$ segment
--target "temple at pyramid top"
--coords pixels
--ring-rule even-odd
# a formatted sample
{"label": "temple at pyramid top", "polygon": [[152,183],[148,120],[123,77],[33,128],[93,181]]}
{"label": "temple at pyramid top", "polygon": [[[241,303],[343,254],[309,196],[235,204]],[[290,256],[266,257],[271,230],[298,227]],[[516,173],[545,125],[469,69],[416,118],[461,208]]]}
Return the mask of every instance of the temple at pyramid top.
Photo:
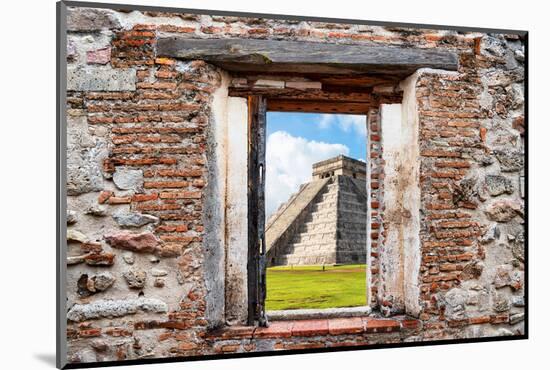
{"label": "temple at pyramid top", "polygon": [[313,164],[311,181],[301,185],[299,190],[288,199],[270,218],[266,225],[267,265],[308,265],[366,263],[366,218],[367,206],[366,183],[366,163],[341,155]]}
{"label": "temple at pyramid top", "polygon": [[326,178],[337,175],[342,175],[365,180],[366,178],[366,163],[340,154],[339,156],[335,157],[312,164],[313,169],[312,174],[314,180],[319,179]]}

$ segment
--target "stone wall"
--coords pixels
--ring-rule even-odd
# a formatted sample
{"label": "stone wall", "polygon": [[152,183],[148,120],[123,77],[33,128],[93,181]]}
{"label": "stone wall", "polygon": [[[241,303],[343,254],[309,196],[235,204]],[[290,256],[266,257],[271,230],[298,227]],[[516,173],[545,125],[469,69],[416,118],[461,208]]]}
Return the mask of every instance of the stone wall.
{"label": "stone wall", "polygon": [[420,124],[422,213],[421,218],[422,264],[420,273],[422,317],[430,331],[427,335],[435,338],[452,335],[458,337],[521,333],[524,329],[524,206],[522,188],[524,161],[523,132],[524,112],[523,87],[524,79],[522,41],[514,36],[484,36],[475,42],[473,52],[461,54],[461,67],[457,74],[421,73],[417,83],[417,96]]}
{"label": "stone wall", "polygon": [[[345,344],[388,343],[428,339],[449,339],[521,334],[524,330],[524,240],[522,187],[524,114],[523,95],[523,40],[516,35],[505,35],[314,22],[80,8],[68,8],[67,134],[68,248],[67,320],[68,362],[86,362],[281,349],[314,348]],[[206,38],[230,37],[439,48],[455,51],[461,58],[457,73],[419,72],[416,87],[419,125],[421,206],[420,219],[421,253],[419,319],[413,331],[403,330],[395,335],[392,328],[407,329],[408,321],[384,322],[382,332],[370,328],[367,320],[341,337],[324,329],[306,331],[307,323],[269,334],[277,338],[264,343],[253,336],[235,340],[235,330],[226,335],[218,317],[224,313],[224,298],[213,284],[214,271],[210,256],[224,256],[225,240],[211,229],[222,220],[218,183],[223,184],[214,153],[221,143],[213,140],[217,126],[212,109],[215,92],[222,87],[224,71],[201,61],[183,61],[156,56],[157,37],[171,35]],[[371,174],[372,291],[379,286],[376,261],[385,232],[377,184],[383,173],[380,161]],[[377,111],[369,114],[371,146],[378,142],[375,128]]]}
{"label": "stone wall", "polygon": [[[158,357],[182,354],[199,347],[196,343],[209,325],[206,319],[205,247],[203,238],[205,227],[205,189],[208,169],[214,165],[207,160],[209,134],[212,127],[211,108],[212,94],[222,81],[218,70],[200,61],[183,62],[155,57],[156,26],[144,24],[123,28],[120,17],[113,12],[87,9],[70,10],[68,21],[68,123],[67,169],[68,173],[68,229],[67,306],[69,353],[69,362],[140,358],[154,353]],[[175,329],[182,330],[178,343],[165,344],[166,334]]]}

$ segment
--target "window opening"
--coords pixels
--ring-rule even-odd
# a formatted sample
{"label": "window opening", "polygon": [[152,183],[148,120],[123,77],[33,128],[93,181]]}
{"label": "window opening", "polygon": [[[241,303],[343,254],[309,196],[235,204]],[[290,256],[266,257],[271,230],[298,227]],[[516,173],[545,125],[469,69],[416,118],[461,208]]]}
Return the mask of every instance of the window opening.
{"label": "window opening", "polygon": [[266,145],[265,202],[267,260],[266,292],[266,310],[316,309],[363,306],[367,305],[366,280],[366,233],[367,207],[366,174],[366,116],[359,115],[276,112],[267,112]]}

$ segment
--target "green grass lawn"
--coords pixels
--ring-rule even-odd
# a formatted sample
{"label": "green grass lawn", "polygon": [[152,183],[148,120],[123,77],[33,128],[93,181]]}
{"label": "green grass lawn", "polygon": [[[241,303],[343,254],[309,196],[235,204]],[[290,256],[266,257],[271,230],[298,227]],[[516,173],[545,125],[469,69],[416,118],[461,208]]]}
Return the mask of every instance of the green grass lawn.
{"label": "green grass lawn", "polygon": [[366,265],[342,265],[340,266],[325,266],[325,272],[321,266],[284,266],[268,268],[266,280],[267,286],[266,309],[271,310],[314,308],[329,308],[362,306],[366,305]]}

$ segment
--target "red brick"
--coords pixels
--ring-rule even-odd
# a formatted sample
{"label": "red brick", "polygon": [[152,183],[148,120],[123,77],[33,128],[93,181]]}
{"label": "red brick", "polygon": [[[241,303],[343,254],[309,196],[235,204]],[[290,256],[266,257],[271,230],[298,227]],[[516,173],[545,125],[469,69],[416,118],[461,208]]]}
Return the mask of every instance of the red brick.
{"label": "red brick", "polygon": [[438,150],[424,150],[420,152],[422,156],[433,157],[460,157],[462,153],[454,151]]}
{"label": "red brick", "polygon": [[374,319],[366,319],[366,333],[377,333],[394,332],[400,330],[400,324],[397,320]]}
{"label": "red brick", "polygon": [[182,236],[178,234],[165,234],[160,236],[160,239],[167,242],[181,242],[186,244],[186,245],[195,240],[196,240],[196,238],[191,236]]}
{"label": "red brick", "polygon": [[177,26],[164,24],[165,25],[160,25],[158,26],[158,30],[163,32],[180,33],[192,33],[196,31],[196,28],[194,27]]}
{"label": "red brick", "polygon": [[481,53],[481,37],[478,37],[474,38],[474,47],[473,47],[475,55],[480,55]]}
{"label": "red brick", "polygon": [[131,203],[132,198],[130,197],[120,197],[112,196],[108,199],[108,203],[111,204],[127,204]]}
{"label": "red brick", "polygon": [[[472,128],[477,128],[479,127],[479,123],[474,121],[450,121],[446,124],[449,126],[454,127],[458,127],[465,128],[463,127]],[[458,117],[460,116],[458,113],[454,116]],[[463,112],[462,116],[464,114]]]}
{"label": "red brick", "polygon": [[435,232],[435,237],[439,239],[450,238],[464,238],[468,237],[477,236],[479,233],[476,231],[459,230],[455,231]]}
{"label": "red brick", "polygon": [[138,82],[136,85],[137,88],[144,89],[162,89],[175,90],[177,86],[178,85],[174,82],[157,82],[153,83],[145,82]]}
{"label": "red brick", "polygon": [[483,127],[480,127],[479,131],[480,139],[483,142],[487,141],[486,140],[487,128]]}
{"label": "red brick", "polygon": [[433,34],[427,34],[423,37],[428,41],[439,41],[443,39],[444,37],[443,35]]}
{"label": "red brick", "polygon": [[251,28],[253,29],[249,29],[247,32],[252,35],[265,35],[269,34],[269,30],[262,28]]}
{"label": "red brick", "polygon": [[160,164],[176,164],[178,159],[172,158],[143,158],[141,159],[114,159],[115,162],[120,165],[137,166],[142,166]]}
{"label": "red brick", "polygon": [[86,97],[90,100],[125,100],[132,99],[135,93],[131,92],[88,92],[87,94],[86,92]]}
{"label": "red brick", "polygon": [[172,220],[191,221],[199,219],[200,219],[200,216],[194,216],[189,214],[185,214],[173,213],[171,214],[160,214],[159,217],[162,220]]}
{"label": "red brick", "polygon": [[512,123],[512,127],[519,132],[521,136],[524,136],[525,132],[525,121],[524,116],[519,116],[515,118],[514,119]]}
{"label": "red brick", "polygon": [[200,105],[198,104],[175,103],[168,103],[166,104],[159,104],[158,109],[161,111],[194,111],[200,109]]}
{"label": "red brick", "polygon": [[184,232],[188,231],[188,226],[185,224],[176,224],[174,225],[163,225],[159,226],[154,230],[157,232]]}
{"label": "red brick", "polygon": [[182,208],[182,206],[178,204],[155,204],[143,203],[140,203],[136,204],[136,209],[142,211],[159,211],[174,210],[178,210]]}
{"label": "red brick", "polygon": [[439,222],[437,226],[445,228],[465,228],[478,226],[479,225],[475,222],[465,221],[446,221],[442,222]]}
{"label": "red brick", "polygon": [[274,321],[269,323],[269,327],[258,327],[254,333],[254,338],[286,338],[291,337],[292,333],[292,329],[295,321]]}
{"label": "red brick", "polygon": [[435,172],[431,173],[431,177],[436,178],[447,178],[456,179],[458,175],[456,172],[452,172],[448,171],[450,172]]}
{"label": "red brick", "polygon": [[112,253],[93,253],[85,257],[85,263],[89,265],[96,266],[112,266],[114,263],[115,255]]}
{"label": "red brick", "polygon": [[135,202],[142,202],[154,200],[158,199],[158,193],[152,193],[150,194],[136,194],[132,196],[132,201]]}
{"label": "red brick", "polygon": [[81,337],[96,337],[101,336],[101,329],[99,328],[92,328],[94,329],[80,330],[77,334]]}
{"label": "red brick", "polygon": [[81,243],[80,246],[81,251],[85,253],[100,253],[104,250],[101,243],[93,242],[87,242],[85,243]]}
{"label": "red brick", "polygon": [[443,167],[462,168],[468,168],[470,167],[470,163],[466,161],[452,161],[448,162],[436,162],[435,165],[437,167]]}
{"label": "red brick", "polygon": [[317,320],[299,320],[295,321],[292,330],[292,336],[309,336],[324,335],[328,334],[328,321],[325,319],[319,319]]}
{"label": "red brick", "polygon": [[169,58],[161,57],[157,57],[155,60],[155,64],[171,66],[175,65],[176,61],[176,60]]}
{"label": "red brick", "polygon": [[321,348],[325,347],[325,342],[316,342],[294,343],[287,343],[284,342],[280,343],[276,343],[274,348],[276,349],[274,350],[282,350],[280,349],[289,350],[299,350],[308,349]]}
{"label": "red brick", "polygon": [[362,319],[358,317],[353,318],[328,319],[328,326],[329,334],[333,335],[350,334],[362,333],[364,330],[364,323]]}
{"label": "red brick", "polygon": [[421,324],[420,320],[412,319],[404,319],[402,320],[401,321],[401,327],[405,329],[415,329],[419,328]]}
{"label": "red brick", "polygon": [[178,344],[178,349],[185,351],[192,350],[198,348],[198,346],[196,343],[190,342],[183,342]]}
{"label": "red brick", "polygon": [[[190,184],[189,183],[185,181],[165,181],[161,182],[145,182],[144,185],[145,188],[181,188],[186,187]],[[161,195],[163,194],[162,192]]]}
{"label": "red brick", "polygon": [[202,192],[198,191],[185,191],[183,192],[164,192],[160,193],[160,198],[163,199],[200,199],[202,196]]}
{"label": "red brick", "polygon": [[198,188],[201,188],[205,186],[206,184],[206,182],[204,180],[200,179],[195,179],[197,180],[193,180],[192,184],[194,184],[192,185]]}
{"label": "red brick", "polygon": [[170,339],[174,337],[174,333],[170,332],[167,332],[159,334],[158,339],[161,342]]}
{"label": "red brick", "polygon": [[211,26],[202,26],[201,28],[201,32],[209,34],[218,34],[223,32],[223,28],[219,27]]}
{"label": "red brick", "polygon": [[105,330],[105,334],[115,337],[127,337],[132,336],[133,332],[124,328],[109,328]]}
{"label": "red brick", "polygon": [[222,329],[213,331],[208,333],[208,337],[219,339],[233,339],[237,338],[239,339],[246,338],[251,339],[256,327],[251,326],[230,326]]}
{"label": "red brick", "polygon": [[464,326],[468,325],[469,321],[465,319],[463,320],[449,320],[447,324],[448,324],[449,327],[454,328],[464,327]]}
{"label": "red brick", "polygon": [[156,173],[157,176],[168,177],[198,177],[202,176],[203,170],[199,169],[189,170],[184,170],[164,169],[159,169]]}
{"label": "red brick", "polygon": [[[144,99],[158,100],[169,99],[174,99],[178,97],[178,94],[174,92],[170,91],[169,92],[163,91],[145,91],[141,93],[141,97]],[[161,78],[176,77],[174,76],[161,76],[159,71],[158,73],[157,71],[157,77]],[[166,72],[165,73],[171,74],[174,72]]]}
{"label": "red brick", "polygon": [[489,316],[479,316],[481,317],[477,317],[469,318],[468,320],[469,324],[475,325],[477,324],[481,324],[490,323],[491,321],[491,317]]}
{"label": "red brick", "polygon": [[439,267],[440,270],[445,272],[446,271],[453,271],[457,270],[457,266],[458,267],[456,264],[444,263],[445,264],[441,264]]}
{"label": "red brick", "polygon": [[491,319],[490,320],[491,324],[494,324],[507,323],[509,319],[509,314],[499,314],[497,315],[491,315]]}
{"label": "red brick", "polygon": [[115,122],[113,117],[97,116],[88,116],[88,123],[91,124],[101,124],[105,123],[106,124]]}
{"label": "red brick", "polygon": [[427,206],[428,209],[433,210],[446,210],[453,209],[456,207],[452,204],[440,203],[428,203]]}
{"label": "red brick", "polygon": [[105,203],[113,194],[113,192],[111,191],[101,191],[98,198],[98,203],[101,204]]}

